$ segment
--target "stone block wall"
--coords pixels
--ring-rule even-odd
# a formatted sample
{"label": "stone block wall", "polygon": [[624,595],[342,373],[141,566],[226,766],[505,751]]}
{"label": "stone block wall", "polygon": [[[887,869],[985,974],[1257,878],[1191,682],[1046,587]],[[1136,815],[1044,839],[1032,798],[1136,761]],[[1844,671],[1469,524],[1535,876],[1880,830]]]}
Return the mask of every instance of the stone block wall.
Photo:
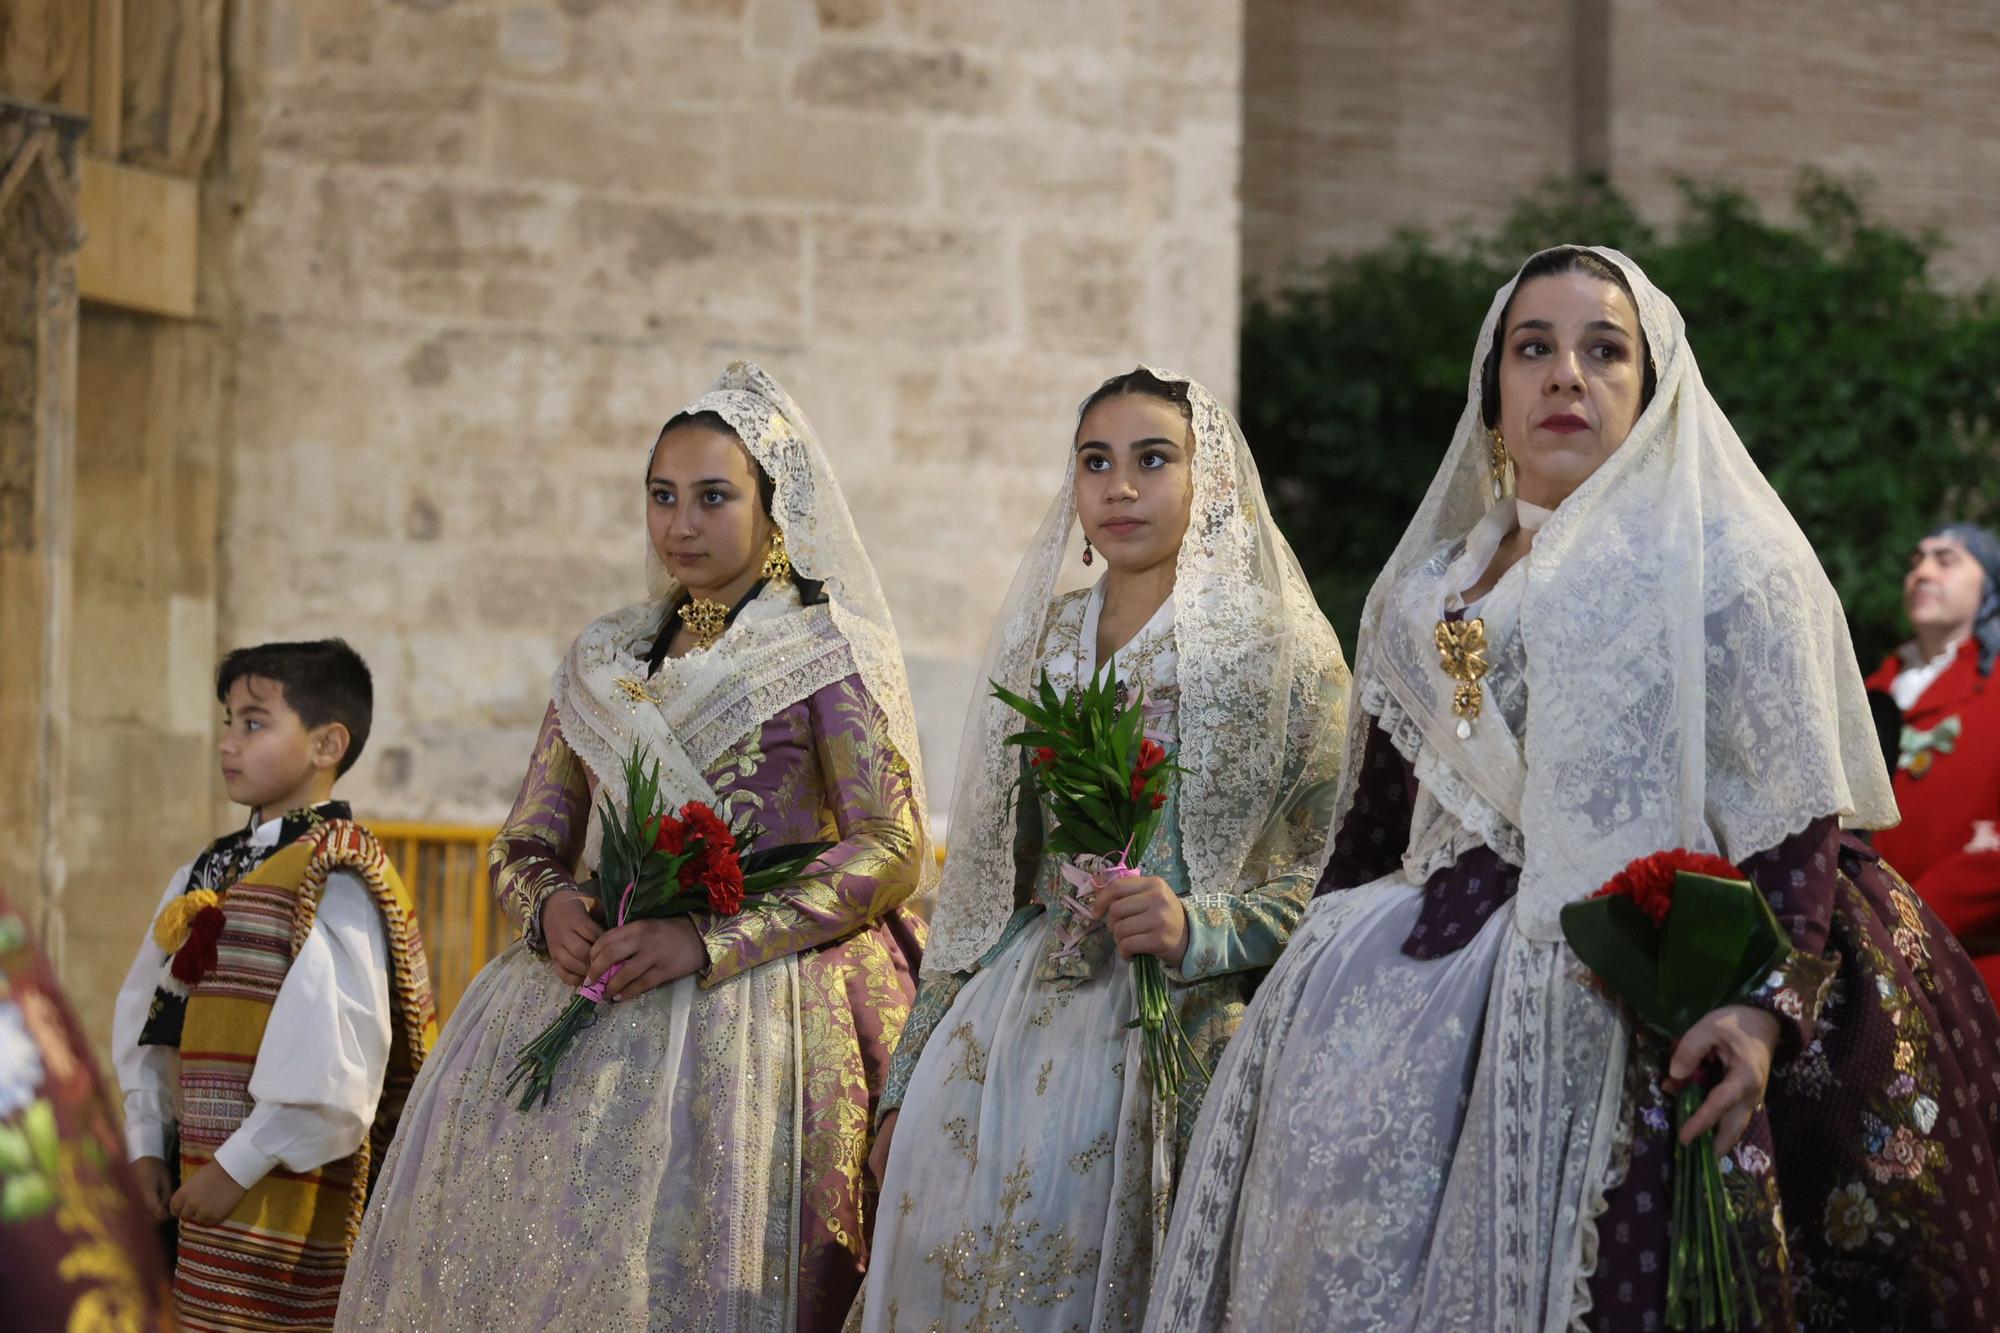
{"label": "stone block wall", "polygon": [[2000,84],[2000,25],[1988,0],[1888,3],[1878,0],[1776,0],[1749,6],[1716,0],[1572,0],[1565,3],[1350,0],[1249,0],[1245,26],[1244,268],[1257,280],[1275,279],[1322,256],[1378,244],[1400,226],[1487,226],[1549,174],[1601,169],[1651,217],[1667,221],[1677,208],[1676,177],[1735,184],[1782,217],[1805,164],[1871,181],[1874,209],[1897,225],[1940,228],[1951,244],[1940,270],[1960,282],[2000,277],[2000,142],[1993,133],[1993,89]]}
{"label": "stone block wall", "polygon": [[2000,10],[1986,0],[1885,3],[1874,0],[1769,0],[1750,7],[1713,0],[1680,0],[1668,5],[1621,0],[1613,4],[1612,163],[1614,177],[1649,214],[1672,211],[1676,176],[1730,180],[1775,208],[1789,201],[1801,162],[1873,182],[1869,200],[1879,217],[1909,228],[1937,227],[1950,243],[1939,264],[1947,279],[1968,282],[2000,278],[2000,25]]}
{"label": "stone block wall", "polygon": [[221,341],[215,328],[86,305],[78,329],[75,469],[71,513],[73,615],[67,667],[67,733],[60,847],[64,876],[63,977],[85,1030],[107,1041],[115,992],[173,870],[244,813],[221,808],[214,745],[219,708],[213,697],[218,569],[233,547],[217,530],[224,374]]}
{"label": "stone block wall", "polygon": [[1568,5],[1542,0],[1339,0],[1248,0],[1245,56],[1244,267],[1254,282],[1278,280],[1319,258],[1379,244],[1400,227],[1485,224],[1537,181],[1570,168],[1573,114],[1566,73],[1572,64]]}
{"label": "stone block wall", "polygon": [[934,791],[942,798],[987,623],[1060,471],[1075,402],[1102,377],[1144,359],[1180,366],[1233,395],[1238,276],[1241,7],[1212,0],[422,0],[269,0],[232,9],[227,157],[211,305],[231,344],[218,642],[340,632],[365,653],[377,675],[376,739],[346,785],[365,816],[475,822],[505,813],[559,653],[586,620],[641,594],[641,467],[657,426],[731,358],[757,358],[793,390],[827,443],[887,589],[912,666]]}

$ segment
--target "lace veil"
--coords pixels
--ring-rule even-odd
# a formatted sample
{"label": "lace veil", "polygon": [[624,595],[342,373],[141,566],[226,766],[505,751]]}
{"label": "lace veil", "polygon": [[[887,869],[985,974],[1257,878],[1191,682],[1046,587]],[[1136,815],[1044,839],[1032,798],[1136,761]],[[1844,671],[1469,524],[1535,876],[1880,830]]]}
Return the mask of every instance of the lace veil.
{"label": "lace veil", "polygon": [[[920,828],[926,805],[913,705],[900,646],[882,589],[816,433],[789,394],[755,363],[735,362],[684,412],[715,412],[728,422],[773,484],[772,512],[796,572],[824,584],[826,602],[804,607],[790,586],[767,585],[710,650],[668,660],[649,679],[644,654],[682,591],[647,543],[648,599],[603,618],[584,630],[557,671],[551,690],[565,739],[620,805],[625,799],[620,764],[636,735],[661,760],[664,791],[669,800],[715,799],[701,772],[752,727],[836,680],[858,673],[888,723],[888,738],[908,768]],[[927,830],[920,855],[920,894],[937,881]],[[589,860],[597,837],[594,808]]]}
{"label": "lace veil", "polygon": [[[1318,607],[1289,545],[1272,521],[1253,459],[1236,423],[1207,390],[1180,374],[1152,369],[1159,379],[1187,384],[1194,442],[1192,509],[1173,592],[1179,687],[1180,836],[1194,892],[1239,892],[1261,882],[1271,857],[1264,853],[1280,829],[1316,840],[1309,855],[1322,854],[1330,790],[1343,741],[1348,673],[1336,636]],[[1034,682],[1057,580],[1079,545],[1075,498],[1076,458],[1071,448],[1060,489],[1019,567],[986,651],[962,741],[950,828],[951,843],[924,963],[926,975],[966,970],[992,945],[1012,913],[1015,872],[1011,793],[1019,760],[1003,739],[1018,728],[1016,716],[985,689],[988,680],[1025,692]]]}
{"label": "lace veil", "polygon": [[[1632,858],[1674,846],[1719,853],[1738,861],[1775,845],[1816,817],[1837,813],[1852,827],[1887,827],[1898,818],[1842,609],[1811,547],[1706,389],[1677,309],[1627,256],[1597,248],[1628,277],[1657,374],[1657,392],[1620,449],[1553,512],[1529,555],[1520,626],[1528,662],[1527,782],[1520,809],[1526,849],[1516,920],[1534,939],[1557,940],[1559,907],[1593,891]],[[1515,288],[1512,280],[1495,294],[1473,355],[1465,406],[1442,466],[1365,604],[1357,666],[1364,682],[1388,671],[1436,673],[1437,661],[1387,661],[1382,654],[1429,652],[1429,643],[1380,631],[1396,585],[1414,567],[1469,532],[1491,504],[1480,378],[1499,314]],[[1338,807],[1343,817],[1354,796],[1356,727]],[[1432,732],[1454,725],[1448,716],[1420,719]]]}

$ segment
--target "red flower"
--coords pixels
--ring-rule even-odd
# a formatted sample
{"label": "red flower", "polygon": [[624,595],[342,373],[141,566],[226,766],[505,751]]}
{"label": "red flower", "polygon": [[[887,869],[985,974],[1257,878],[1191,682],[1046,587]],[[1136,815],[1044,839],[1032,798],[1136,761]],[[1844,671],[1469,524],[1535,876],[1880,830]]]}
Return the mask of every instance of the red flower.
{"label": "red flower", "polygon": [[743,899],[743,879],[735,836],[718,814],[707,804],[696,801],[682,806],[681,815],[686,824],[690,843],[699,839],[700,851],[681,867],[679,882],[683,888],[701,887],[706,893],[710,910],[727,915],[740,910]]}
{"label": "red flower", "polygon": [[1164,792],[1155,792],[1151,798],[1151,809],[1158,810],[1162,808],[1166,802],[1167,797]]}
{"label": "red flower", "polygon": [[684,851],[687,839],[687,828],[670,815],[662,815],[654,845],[655,849],[673,856],[678,856]]}
{"label": "red flower", "polygon": [[1676,873],[1684,872],[1738,881],[1745,879],[1739,868],[1720,857],[1678,848],[1635,859],[1596,892],[1593,897],[1624,896],[1633,900],[1657,926],[1663,926],[1671,906]]}
{"label": "red flower", "polygon": [[1045,767],[1054,763],[1057,757],[1056,752],[1052,747],[1042,746],[1035,749],[1030,761],[1032,767],[1037,769]]}
{"label": "red flower", "polygon": [[708,862],[702,880],[707,895],[709,910],[720,915],[733,915],[742,910],[744,899],[744,879],[737,856],[733,850],[717,852],[713,857],[704,857]]}
{"label": "red flower", "polygon": [[222,908],[210,906],[201,909],[193,918],[187,940],[175,954],[170,967],[171,976],[190,988],[216,968],[218,961],[218,938],[227,920]]}
{"label": "red flower", "polygon": [[723,848],[735,851],[735,839],[729,827],[713,809],[703,802],[692,801],[684,805],[680,813],[687,826],[690,836],[701,839],[706,853]]}
{"label": "red flower", "polygon": [[[1139,799],[1144,792],[1150,772],[1166,761],[1166,753],[1163,746],[1151,739],[1143,739],[1141,744],[1131,781],[1130,792],[1134,800]],[[1157,802],[1153,808],[1158,808]]]}

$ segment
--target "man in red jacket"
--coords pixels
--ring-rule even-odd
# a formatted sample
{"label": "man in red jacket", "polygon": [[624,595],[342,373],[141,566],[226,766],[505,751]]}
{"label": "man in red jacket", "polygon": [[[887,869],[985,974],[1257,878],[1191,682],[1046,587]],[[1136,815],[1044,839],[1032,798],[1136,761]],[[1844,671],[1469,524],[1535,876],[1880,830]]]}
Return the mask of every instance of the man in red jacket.
{"label": "man in red jacket", "polygon": [[2000,539],[1972,524],[1946,525],[1920,541],[1904,581],[1904,605],[1915,636],[1868,678],[1879,716],[1893,724],[1894,789],[1903,823],[1875,835],[1876,847],[1960,939],[1996,995],[2000,995],[2000,685],[1993,673],[2000,652]]}

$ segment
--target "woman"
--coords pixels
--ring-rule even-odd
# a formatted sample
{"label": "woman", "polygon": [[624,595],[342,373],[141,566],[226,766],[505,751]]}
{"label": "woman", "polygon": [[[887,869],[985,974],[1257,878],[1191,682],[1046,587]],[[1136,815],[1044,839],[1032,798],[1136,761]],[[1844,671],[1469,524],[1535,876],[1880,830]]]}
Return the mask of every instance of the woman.
{"label": "woman", "polygon": [[[1027,692],[1045,671],[1057,690],[1077,687],[1113,664],[1129,698],[1143,700],[1148,731],[1181,765],[1157,838],[1137,856],[1136,873],[1101,884],[1093,897],[1071,894],[1042,845],[1043,811],[1011,801],[1023,760],[1005,741],[1021,720],[994,698],[977,701],[968,720],[947,865],[919,998],[893,1064],[876,1161],[886,1159],[882,1211],[860,1324],[870,1330],[984,1327],[1120,1329],[1139,1322],[1200,1081],[1156,1101],[1143,1066],[1129,959],[1147,953],[1162,959],[1179,1017],[1204,1065],[1212,1063],[1242,1012],[1256,976],[1273,962],[1307,901],[1325,842],[1328,788],[1338,762],[1347,677],[1337,642],[1269,515],[1251,458],[1234,423],[1205,390],[1183,377],[1142,368],[1107,382],[1084,403],[1062,488],[1017,577],[980,678]],[[1095,587],[1052,597],[1080,523],[1084,563],[1105,565]]]}
{"label": "woman", "polygon": [[[585,628],[558,670],[528,775],[492,853],[496,888],[525,935],[476,977],[415,1086],[342,1290],[342,1327],[420,1329],[695,1327],[783,1331],[838,1327],[865,1265],[863,1169],[874,1102],[911,998],[919,941],[904,904],[931,865],[912,711],[900,652],[876,578],[815,436],[792,400],[758,367],[739,363],[665,426],[649,457],[645,487],[655,595]],[[597,860],[600,797],[623,805],[621,764],[636,740],[659,765],[667,805],[706,800],[737,826],[754,819],[767,842],[836,841],[799,882],[738,916],[639,922],[607,929],[573,876]],[[521,1111],[505,1090],[517,1056],[585,980],[607,976],[611,1003],[565,1059],[547,1107]]]}
{"label": "woman", "polygon": [[[1193,1147],[1150,1328],[1659,1328],[1667,1263],[1668,1089],[1710,1067],[1721,1075],[1682,1135],[1715,1126],[1767,1328],[1993,1327],[2000,1195],[1993,1014],[1970,963],[1900,881],[1840,824],[1877,828],[1896,817],[1840,607],[1810,548],[1704,388],[1676,309],[1620,254],[1568,247],[1538,255],[1495,297],[1452,449],[1364,611],[1356,744],[1324,888],[1222,1064]],[[1564,944],[1557,915],[1639,856],[1674,847],[1721,853],[1742,866],[1792,935],[1794,950],[1749,1002],[1707,1014],[1669,1052],[1641,1042]],[[1442,649],[1476,618],[1485,634],[1484,671]],[[1496,500],[1511,469],[1518,493]]]}

